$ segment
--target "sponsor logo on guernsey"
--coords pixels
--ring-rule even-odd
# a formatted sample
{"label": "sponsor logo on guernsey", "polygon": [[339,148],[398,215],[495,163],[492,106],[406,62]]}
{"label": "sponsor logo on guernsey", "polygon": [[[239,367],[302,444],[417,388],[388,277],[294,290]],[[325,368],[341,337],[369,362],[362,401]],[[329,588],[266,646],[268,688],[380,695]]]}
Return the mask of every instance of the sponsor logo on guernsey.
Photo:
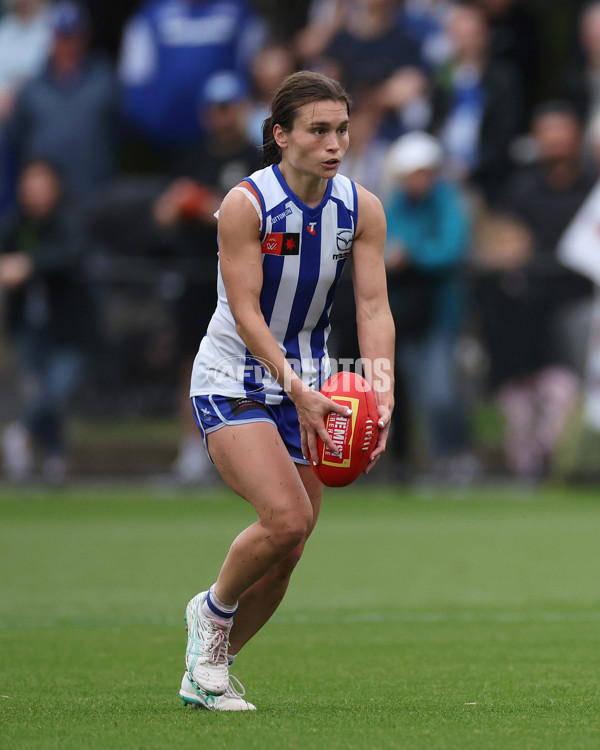
{"label": "sponsor logo on guernsey", "polygon": [[336,242],[337,252],[334,252],[333,257],[334,260],[346,259],[350,254],[353,242],[353,230],[349,229],[338,229],[336,236]]}
{"label": "sponsor logo on guernsey", "polygon": [[293,213],[292,209],[289,205],[284,211],[280,213],[273,217],[272,217],[271,221],[272,225],[285,218]]}
{"label": "sponsor logo on guernsey", "polygon": [[307,226],[307,230],[311,235],[315,235],[316,233],[316,228],[317,222],[310,222]]}
{"label": "sponsor logo on guernsey", "polygon": [[322,463],[330,466],[349,467],[351,462],[351,453],[355,430],[356,416],[358,412],[359,402],[357,398],[348,397],[330,396],[335,402],[352,409],[352,415],[347,417],[331,412],[327,416],[326,427],[328,433],[336,447],[338,455],[332,452],[327,446],[323,444]]}
{"label": "sponsor logo on guernsey", "polygon": [[262,253],[274,255],[299,255],[300,245],[300,233],[268,233],[262,244]]}

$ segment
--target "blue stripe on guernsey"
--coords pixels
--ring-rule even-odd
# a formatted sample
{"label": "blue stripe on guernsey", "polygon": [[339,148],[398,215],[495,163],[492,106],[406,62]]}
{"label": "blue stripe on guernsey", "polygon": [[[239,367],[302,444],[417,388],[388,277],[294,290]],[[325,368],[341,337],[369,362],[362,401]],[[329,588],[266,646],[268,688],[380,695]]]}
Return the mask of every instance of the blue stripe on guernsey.
{"label": "blue stripe on guernsey", "polygon": [[[281,256],[266,254],[262,255],[263,271],[263,284],[260,296],[260,309],[268,326],[270,323],[281,280],[285,259]],[[286,221],[286,207],[287,199],[276,205],[269,213],[270,217],[276,216],[277,220],[277,232],[285,232],[287,228]],[[258,193],[263,209],[263,235],[261,241],[272,228],[272,218],[267,222],[264,199],[262,193],[253,181],[248,179]]]}
{"label": "blue stripe on guernsey", "polygon": [[[346,262],[344,259],[338,262],[335,278],[329,289],[326,300],[325,308],[311,336],[311,348],[315,351],[324,351],[326,343],[326,333],[328,333],[330,324],[330,314],[335,293]],[[319,372],[319,384],[314,387],[320,388],[329,375],[328,373]]]}
{"label": "blue stripe on guernsey", "polygon": [[[306,318],[318,283],[321,259],[321,222],[316,223],[313,227],[314,234],[309,233],[306,217],[303,217],[299,278],[303,281],[297,285],[290,313],[288,326],[283,342],[287,357],[299,363],[302,358],[299,336],[305,324]],[[311,352],[312,359],[323,357],[323,351],[319,353]]]}
{"label": "blue stripe on guernsey", "polygon": [[[353,231],[353,222],[354,219],[353,212],[349,212],[347,207],[341,199],[336,198],[332,198],[332,202],[336,203],[337,209],[337,217],[338,229],[347,229]],[[355,221],[354,226],[356,226]]]}
{"label": "blue stripe on guernsey", "polygon": [[[311,349],[316,352],[325,351],[326,341],[330,326],[330,314],[335,293],[347,259],[343,257],[337,260],[337,266],[335,276],[328,290],[323,311],[311,335]],[[342,200],[332,196],[331,202],[335,204],[337,208],[337,222],[336,245],[332,252],[335,252],[341,249],[337,244],[337,236],[340,230],[347,229],[353,236],[353,218],[352,214]],[[327,378],[329,374],[321,369],[319,372],[319,383],[315,387],[320,387]]]}
{"label": "blue stripe on guernsey", "polygon": [[285,256],[263,254],[263,285],[260,296],[260,308],[267,324],[270,324],[281,281],[284,265]]}
{"label": "blue stripe on guernsey", "polygon": [[284,232],[286,231],[286,218],[292,213],[292,209],[289,205],[289,197],[286,196],[284,200],[281,201],[281,203],[270,209],[269,214],[271,218],[271,231]]}
{"label": "blue stripe on guernsey", "polygon": [[350,181],[352,191],[353,195],[353,210],[350,210],[350,214],[352,215],[354,223],[354,228],[356,228],[358,221],[358,201],[356,185],[354,181]]}

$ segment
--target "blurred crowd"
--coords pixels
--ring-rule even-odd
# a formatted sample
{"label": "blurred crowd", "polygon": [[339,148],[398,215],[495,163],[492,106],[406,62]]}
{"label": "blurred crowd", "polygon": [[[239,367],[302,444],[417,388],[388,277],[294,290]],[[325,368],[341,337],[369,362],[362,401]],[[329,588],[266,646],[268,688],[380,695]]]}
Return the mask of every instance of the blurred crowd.
{"label": "blurred crowd", "polygon": [[[95,383],[94,402],[107,412],[117,402],[124,415],[132,414],[140,391],[149,410],[154,393],[141,387],[153,374],[175,369],[182,437],[174,473],[183,482],[202,482],[211,474],[188,404],[188,372],[215,303],[216,250],[214,213],[227,190],[261,165],[262,125],[274,90],[288,73],[307,67],[340,79],[353,97],[349,150],[341,171],[381,197],[389,224],[386,257],[390,301],[397,329],[397,404],[386,469],[400,482],[422,472],[440,482],[474,482],[489,470],[472,428],[473,392],[495,402],[503,420],[503,465],[517,479],[531,483],[548,476],[560,437],[584,391],[594,299],[595,281],[569,267],[560,251],[563,236],[593,192],[600,163],[600,0],[582,7],[578,28],[564,30],[572,45],[571,64],[556,72],[551,95],[539,96],[543,46],[540,20],[522,0],[313,0],[305,4],[301,25],[281,35],[282,6],[245,0],[145,0],[133,5],[121,29],[118,53],[94,44],[95,4],[62,0],[5,0],[0,23],[0,297],[5,331],[14,359],[21,417],[4,426],[2,456],[7,477],[26,482],[39,468],[45,481],[60,484],[68,475],[66,417],[76,392]],[[331,352],[338,359],[358,357],[353,321],[351,281],[345,277],[335,304]]]}

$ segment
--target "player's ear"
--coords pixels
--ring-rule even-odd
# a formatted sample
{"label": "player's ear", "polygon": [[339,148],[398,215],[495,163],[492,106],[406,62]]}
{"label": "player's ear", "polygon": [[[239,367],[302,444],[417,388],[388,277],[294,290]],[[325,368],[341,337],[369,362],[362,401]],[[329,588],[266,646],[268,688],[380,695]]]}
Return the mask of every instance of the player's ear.
{"label": "player's ear", "polygon": [[276,123],[273,128],[273,136],[276,143],[280,148],[285,148],[287,145],[287,135],[286,131],[282,128],[280,124]]}

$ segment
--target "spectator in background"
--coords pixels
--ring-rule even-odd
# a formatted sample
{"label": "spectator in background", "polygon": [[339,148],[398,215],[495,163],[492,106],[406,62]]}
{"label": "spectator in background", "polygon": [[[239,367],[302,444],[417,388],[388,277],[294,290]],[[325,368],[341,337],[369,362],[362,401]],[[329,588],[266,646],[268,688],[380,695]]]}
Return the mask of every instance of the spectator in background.
{"label": "spectator in background", "polygon": [[522,111],[524,117],[519,126],[526,131],[535,97],[540,67],[541,51],[540,22],[521,0],[478,0],[488,19],[491,34],[490,49],[490,56],[493,61],[510,64],[515,70],[521,82],[524,100]]}
{"label": "spectator in background", "polygon": [[596,0],[587,4],[580,16],[579,29],[580,44],[583,55],[581,59],[571,65],[563,75],[561,94],[574,107],[583,123],[586,131],[586,141],[588,145],[591,138],[589,127],[594,118],[600,111],[600,1]]}
{"label": "spectator in background", "polygon": [[11,0],[7,3],[8,13],[0,19],[0,217],[11,205],[14,198],[13,191],[14,183],[13,167],[6,139],[6,124],[11,115],[18,92],[27,79],[40,71],[44,65],[48,54],[51,35],[48,16],[43,0]]}
{"label": "spectator in background", "polygon": [[316,65],[337,32],[342,28],[351,10],[358,4],[358,0],[312,0],[309,7],[307,24],[297,33],[295,40],[295,51],[304,66],[309,67]]}
{"label": "spectator in background", "polygon": [[69,399],[82,379],[88,350],[94,343],[95,315],[91,296],[85,286],[81,271],[83,242],[73,216],[67,213],[63,199],[62,180],[59,172],[49,162],[35,161],[24,167],[18,181],[18,207],[0,229],[0,286],[5,297],[8,330],[15,347],[18,384],[24,404],[22,423],[11,424],[5,432],[3,441],[5,470],[12,481],[26,481],[33,471],[33,447],[42,452],[42,477],[50,484],[62,483],[66,476],[65,410]]}
{"label": "spectator in background", "polygon": [[47,59],[51,40],[51,33],[48,15],[43,0],[11,0],[8,4],[9,12],[0,19],[0,122],[5,122],[12,111],[15,98],[20,88],[27,79],[41,71]]}
{"label": "spectator in background", "polygon": [[246,76],[254,56],[263,45],[264,25],[246,0],[151,0],[142,4],[125,28],[120,63],[120,77],[122,88],[122,104],[125,115],[135,130],[155,147],[159,147],[168,152],[174,148],[198,141],[206,132],[198,121],[196,108],[198,87],[212,74],[224,70],[231,70]]}
{"label": "spectator in background", "polygon": [[45,70],[25,84],[16,101],[10,124],[10,138],[20,165],[34,158],[48,159],[60,169],[63,178],[65,196],[70,200],[83,200],[91,198],[113,176],[116,166],[117,132],[117,106],[115,82],[111,68],[107,61],[88,52],[89,34],[89,19],[84,7],[70,0],[60,0],[50,8],[50,18],[53,34],[50,56]]}
{"label": "spectator in background", "polygon": [[582,127],[576,114],[567,104],[555,102],[540,106],[533,116],[532,133],[539,157],[536,164],[517,173],[508,185],[503,205],[507,216],[485,246],[482,260],[484,271],[476,290],[484,337],[491,361],[491,383],[505,418],[505,453],[507,466],[518,478],[537,479],[546,474],[561,434],[579,392],[587,346],[592,285],[590,281],[563,267],[556,256],[559,240],[596,182],[595,170],[581,164]]}
{"label": "spectator in background", "polygon": [[252,96],[247,119],[248,125],[248,133],[250,140],[258,146],[262,146],[263,138],[262,129],[264,120],[269,116],[271,101],[274,93],[288,75],[295,71],[295,58],[287,45],[270,44],[259,51],[252,62],[251,71],[251,84]]}
{"label": "spectator in background", "polygon": [[[396,182],[385,207],[388,229],[386,257],[390,303],[396,327],[398,369],[400,388],[404,383],[408,402],[423,430],[434,477],[447,481],[469,481],[475,478],[477,465],[469,450],[466,416],[457,382],[456,347],[465,308],[465,292],[459,272],[470,246],[470,228],[464,198],[457,187],[438,179],[444,158],[441,143],[431,135],[421,132],[412,132],[401,137],[389,150],[388,165]],[[406,429],[407,420],[398,415],[397,429]]]}
{"label": "spectator in background", "polygon": [[408,34],[403,25],[397,0],[354,0],[343,19],[343,24],[331,40],[318,67],[322,67],[327,74],[343,82],[355,100],[356,112],[362,106],[368,107],[372,118],[379,123],[383,133],[391,140],[404,131],[424,126],[429,115],[425,99],[427,79],[419,43]]}
{"label": "spectator in background", "polygon": [[[421,45],[422,57],[430,67],[434,68],[446,60],[450,52],[450,43],[445,30],[445,18],[454,0],[397,0],[392,4],[395,17],[400,23],[407,34]],[[311,65],[325,52],[334,36],[347,24],[352,22],[352,16],[361,10],[362,0],[314,0],[310,4],[307,24],[296,36],[296,51],[303,63]],[[379,2],[373,2],[370,6],[383,5]]]}
{"label": "spectator in background", "polygon": [[181,368],[180,389],[180,409],[183,431],[179,454],[174,467],[177,478],[184,483],[201,482],[209,477],[210,465],[190,407],[189,386],[192,364],[216,303],[215,284],[217,268],[216,220],[214,215],[226,193],[243,179],[259,168],[262,158],[261,152],[247,137],[247,116],[249,108],[249,93],[245,79],[234,72],[224,71],[212,75],[201,88],[198,100],[198,114],[207,137],[194,146],[183,147],[172,154],[172,173],[178,177],[162,192],[154,205],[154,219],[163,230],[174,254],[187,259],[189,266],[182,294],[177,305]]}
{"label": "spectator in background", "polygon": [[446,22],[449,13],[454,4],[454,0],[405,0],[402,4],[402,18],[407,32],[421,43],[422,57],[433,70],[449,60],[452,49],[451,41],[447,33]]}
{"label": "spectator in background", "polygon": [[454,55],[448,63],[437,71],[433,97],[433,114],[431,129],[441,139],[448,157],[448,177],[462,180],[491,203],[498,199],[500,190],[508,175],[510,167],[508,152],[510,142],[519,131],[523,109],[521,89],[515,71],[508,63],[495,61],[490,57],[490,29],[482,8],[470,2],[461,2],[451,12],[448,18],[448,32],[453,43]]}

